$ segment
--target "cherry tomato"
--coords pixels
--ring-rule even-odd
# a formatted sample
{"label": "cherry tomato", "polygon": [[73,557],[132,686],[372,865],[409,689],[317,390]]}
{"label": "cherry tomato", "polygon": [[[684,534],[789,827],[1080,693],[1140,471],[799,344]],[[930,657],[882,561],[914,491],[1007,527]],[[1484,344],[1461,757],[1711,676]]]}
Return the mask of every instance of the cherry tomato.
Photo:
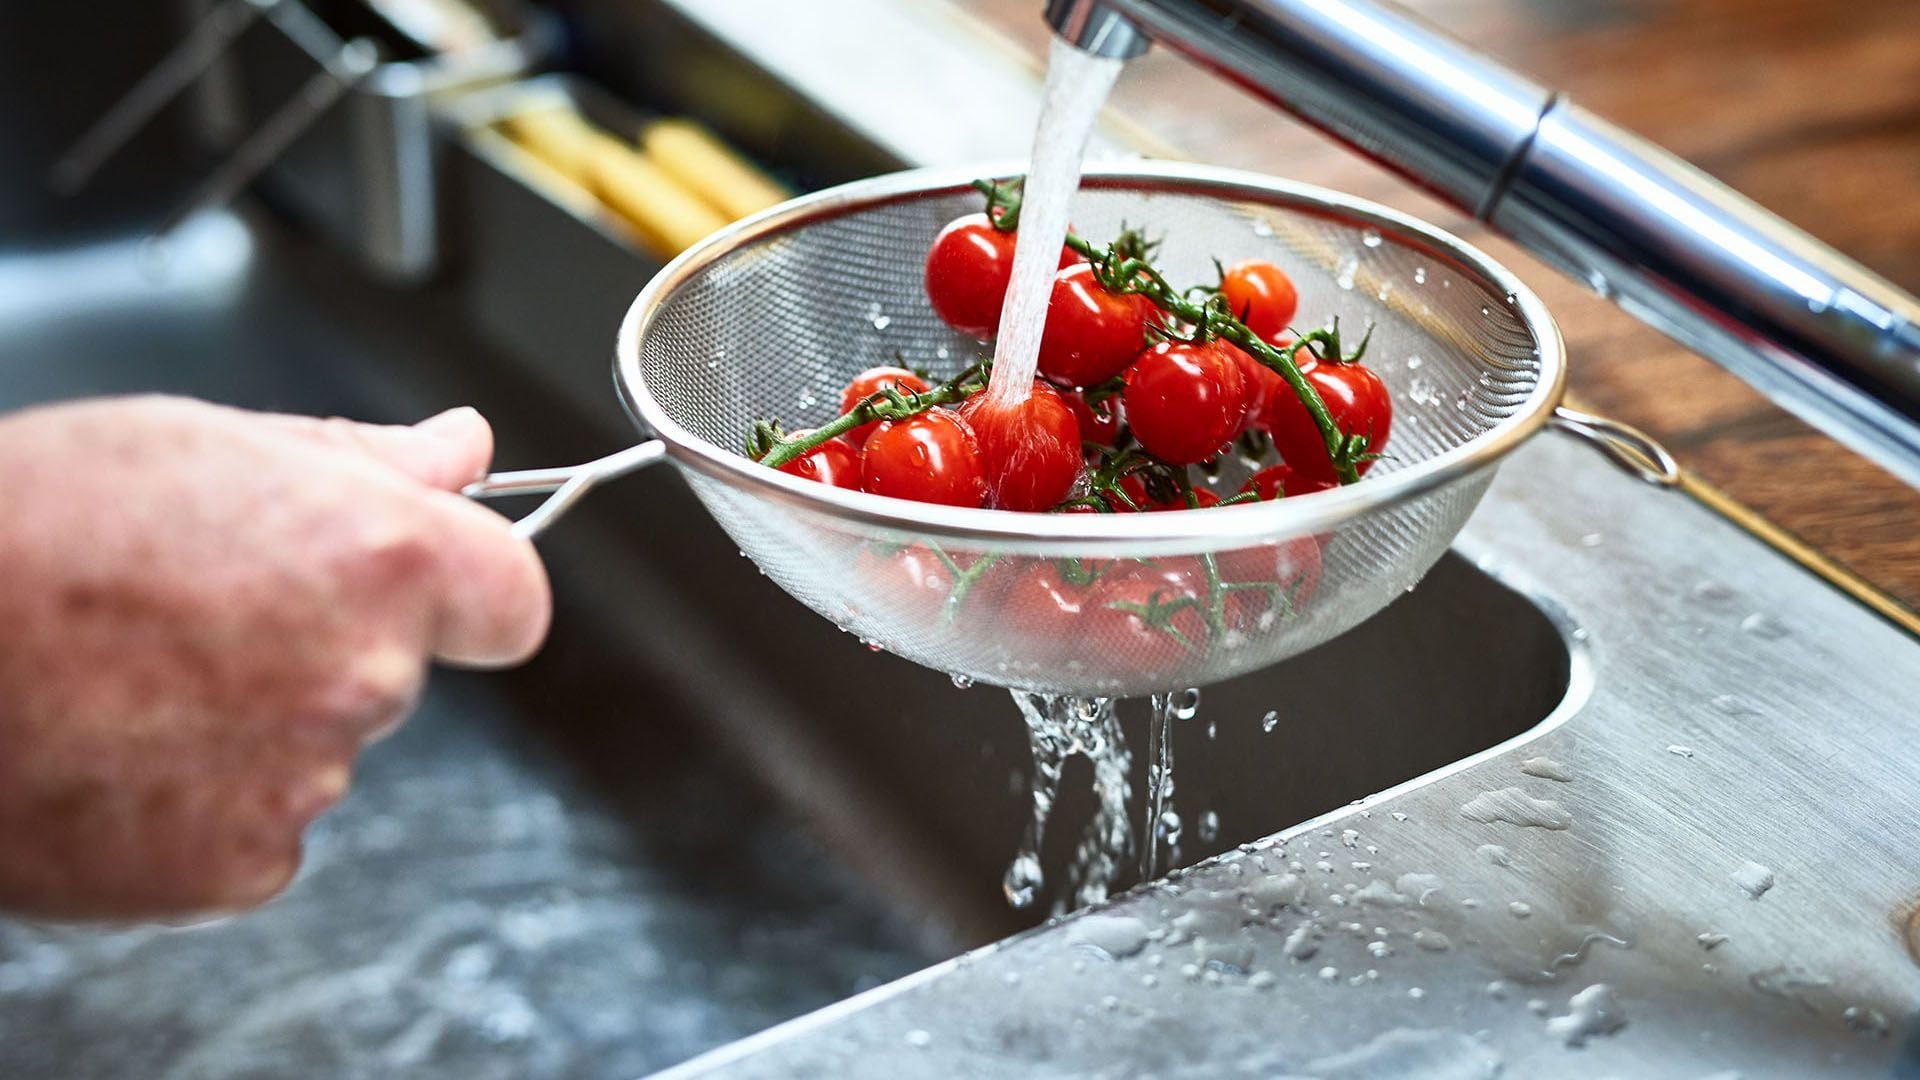
{"label": "cherry tomato", "polygon": [[1228,268],[1223,275],[1221,290],[1231,311],[1258,337],[1272,342],[1282,338],[1297,309],[1298,296],[1294,285],[1286,273],[1273,263],[1258,259],[1248,259]]}
{"label": "cherry tomato", "polygon": [[1035,379],[1028,397],[1017,403],[1004,405],[989,392],[978,393],[961,404],[960,413],[975,433],[985,469],[991,501],[997,508],[1018,511],[1044,511],[1067,499],[1083,467],[1079,424],[1070,407],[1050,384]]}
{"label": "cherry tomato", "polygon": [[[891,387],[918,393],[929,389],[928,383],[913,372],[900,367],[880,366],[862,371],[853,378],[842,393],[840,411],[843,415],[870,396]],[[854,428],[843,436],[855,447],[861,447],[881,421],[873,421]]]}
{"label": "cherry tomato", "polygon": [[1203,578],[1197,582],[1190,571],[1175,567],[1134,565],[1113,571],[1099,580],[1084,604],[1075,641],[1080,661],[1091,671],[1125,677],[1167,678],[1197,661],[1208,648],[1208,629],[1200,606],[1204,601]]}
{"label": "cherry tomato", "polygon": [[1088,585],[1072,583],[1063,576],[1055,559],[1038,559],[1017,569],[996,595],[1000,632],[1005,635],[1010,653],[1023,663],[1052,665],[1070,657],[1078,640],[1078,623],[1091,590]]}
{"label": "cherry tomato", "polygon": [[1119,397],[1107,397],[1095,404],[1089,404],[1082,393],[1077,391],[1065,391],[1061,395],[1078,420],[1081,443],[1099,447],[1113,448],[1123,422]]}
{"label": "cherry tomato", "polygon": [[1198,463],[1214,455],[1238,433],[1244,412],[1244,377],[1238,362],[1216,342],[1196,343],[1170,341],[1159,343],[1141,355],[1127,372],[1123,400],[1131,430],[1145,450],[1171,465]]}
{"label": "cherry tomato", "polygon": [[1211,490],[1195,487],[1193,491],[1196,505],[1189,505],[1183,497],[1177,494],[1172,498],[1164,501],[1150,501],[1143,504],[1143,508],[1150,512],[1159,512],[1209,508],[1219,505],[1221,499]]}
{"label": "cherry tomato", "polygon": [[[845,442],[838,440],[830,440],[779,467],[780,471],[833,486],[858,490],[860,486],[861,465],[859,452]],[[798,438],[810,434],[809,429],[790,433],[789,438]]]}
{"label": "cherry tomato", "polygon": [[863,548],[855,560],[854,571],[858,579],[866,583],[878,601],[893,613],[919,625],[933,625],[941,616],[953,589],[955,576],[953,567],[927,544],[914,544],[901,548],[877,545]]}
{"label": "cherry tomato", "polygon": [[[996,331],[1012,271],[1017,234],[996,228],[982,212],[959,217],[941,230],[930,248],[925,267],[926,292],[936,313],[957,331],[978,338],[990,338]],[[1078,255],[1063,245],[1059,265],[1064,268],[1078,261]]]}
{"label": "cherry tomato", "polygon": [[1284,377],[1246,351],[1231,343],[1221,342],[1241,366],[1245,388],[1243,400],[1245,407],[1240,433],[1259,426],[1266,399],[1275,391],[1276,385],[1283,390],[1286,386]]}
{"label": "cherry tomato", "polygon": [[1256,588],[1236,588],[1228,591],[1225,609],[1229,624],[1244,631],[1264,630],[1271,621],[1264,618],[1268,612],[1298,611],[1311,599],[1323,574],[1320,547],[1314,536],[1305,536],[1216,554],[1216,566],[1223,584],[1260,586]]}
{"label": "cherry tomato", "polygon": [[[1361,364],[1311,361],[1302,367],[1302,375],[1318,390],[1337,427],[1349,434],[1366,434],[1369,438],[1369,450],[1376,453],[1385,447],[1390,431],[1393,408],[1390,393],[1378,375]],[[1321,432],[1291,387],[1282,383],[1265,402],[1260,420],[1284,460],[1299,478],[1331,484],[1337,481]],[[1371,467],[1371,460],[1358,464],[1361,474]]]}
{"label": "cherry tomato", "polygon": [[862,491],[923,502],[968,507],[984,507],[988,493],[983,461],[977,441],[967,422],[951,411],[937,408],[901,420],[885,421],[868,437],[862,459]]}
{"label": "cherry tomato", "polygon": [[1055,277],[1038,354],[1037,368],[1042,375],[1065,385],[1080,387],[1094,386],[1121,373],[1145,346],[1146,323],[1156,310],[1152,302],[1139,294],[1110,292],[1100,285],[1091,264],[1079,263],[1062,270]]}
{"label": "cherry tomato", "polygon": [[1310,479],[1300,475],[1289,465],[1282,463],[1265,468],[1255,473],[1243,487],[1242,491],[1257,491],[1261,500],[1270,500],[1283,497],[1295,497],[1337,487],[1337,483],[1319,479]]}

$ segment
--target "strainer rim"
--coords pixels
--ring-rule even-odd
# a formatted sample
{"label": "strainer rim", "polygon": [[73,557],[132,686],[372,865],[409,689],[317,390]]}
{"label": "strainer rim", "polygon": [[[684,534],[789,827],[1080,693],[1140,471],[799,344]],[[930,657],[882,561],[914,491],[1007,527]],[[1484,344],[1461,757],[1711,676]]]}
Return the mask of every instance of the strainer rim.
{"label": "strainer rim", "polygon": [[640,363],[640,342],[670,295],[702,270],[742,245],[802,225],[910,198],[968,191],[974,178],[1019,176],[1025,163],[920,168],[859,180],[795,198],[715,232],[669,261],[639,292],[619,327],[614,363],[615,384],[631,417],[665,444],[670,459],[739,490],[858,526],[952,541],[1072,547],[1094,553],[1143,545],[1198,545],[1218,550],[1236,543],[1255,543],[1321,531],[1446,486],[1496,464],[1547,424],[1566,387],[1565,341],[1544,302],[1511,271],[1468,242],[1424,220],[1367,199],[1251,171],[1187,163],[1138,161],[1088,165],[1082,187],[1113,188],[1138,183],[1178,183],[1182,192],[1337,215],[1359,226],[1372,225],[1401,242],[1411,236],[1475,274],[1511,303],[1539,350],[1540,377],[1523,403],[1487,430],[1437,455],[1360,483],[1296,498],[1170,514],[1066,514],[1022,513],[916,502],[838,488],[761,466],[749,458],[705,440],[678,423],[649,392]]}

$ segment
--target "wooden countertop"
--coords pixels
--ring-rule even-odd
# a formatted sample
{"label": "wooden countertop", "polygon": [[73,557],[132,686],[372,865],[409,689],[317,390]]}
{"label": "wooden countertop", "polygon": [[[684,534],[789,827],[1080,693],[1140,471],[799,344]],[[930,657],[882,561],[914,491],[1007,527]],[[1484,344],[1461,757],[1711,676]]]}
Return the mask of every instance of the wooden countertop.
{"label": "wooden countertop", "polygon": [[[1667,147],[1909,291],[1920,292],[1920,4],[1909,0],[1863,0],[1839,12],[1828,0],[1413,0],[1402,5],[1601,114]],[[1583,405],[1643,427],[1663,440],[1689,470],[1887,593],[1910,610],[1920,609],[1920,493],[1793,418],[1738,380],[1387,173],[1162,49],[1130,64],[1112,101],[1117,114],[1192,158],[1293,177],[1366,196],[1420,215],[1466,237],[1515,269],[1550,305],[1567,336],[1572,393]],[[1043,57],[1046,35],[1037,0],[970,0],[963,6],[1031,55]]]}

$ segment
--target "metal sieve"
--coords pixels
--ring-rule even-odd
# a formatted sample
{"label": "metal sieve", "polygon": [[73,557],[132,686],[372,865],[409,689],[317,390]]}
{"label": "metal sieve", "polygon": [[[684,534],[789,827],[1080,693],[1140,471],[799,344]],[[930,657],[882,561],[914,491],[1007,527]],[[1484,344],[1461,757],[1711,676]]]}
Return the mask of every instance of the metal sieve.
{"label": "metal sieve", "polygon": [[[837,489],[769,469],[744,456],[744,439],[755,419],[778,419],[790,429],[820,425],[836,415],[841,387],[862,368],[896,362],[948,376],[987,353],[988,345],[955,334],[936,317],[923,293],[922,264],[933,235],[952,218],[981,208],[970,179],[1003,171],[915,170],[800,197],[713,235],[666,266],[637,297],[619,331],[614,372],[628,408],[655,440],[580,467],[494,475],[468,489],[473,496],[551,491],[556,494],[516,527],[533,536],[594,485],[665,457],[679,464],[696,495],[738,546],[786,591],[866,642],[966,679],[1046,693],[1121,696],[1218,681],[1304,652],[1368,618],[1418,582],[1458,533],[1508,453],[1549,423],[1591,440],[1644,480],[1671,485],[1679,475],[1672,458],[1638,431],[1563,408],[1564,343],[1540,299],[1480,251],[1425,223],[1359,199],[1253,174],[1177,163],[1089,169],[1071,212],[1079,232],[1100,241],[1130,222],[1165,238],[1159,261],[1173,282],[1213,281],[1213,259],[1269,258],[1294,277],[1303,327],[1337,315],[1346,328],[1374,327],[1367,358],[1393,391],[1395,417],[1386,455],[1359,484],[1295,499],[1174,513],[1050,515],[950,508]],[[1063,558],[1073,573],[1102,575],[1069,605],[1036,603],[1024,579]],[[1247,468],[1223,469],[1221,494],[1237,489]]]}

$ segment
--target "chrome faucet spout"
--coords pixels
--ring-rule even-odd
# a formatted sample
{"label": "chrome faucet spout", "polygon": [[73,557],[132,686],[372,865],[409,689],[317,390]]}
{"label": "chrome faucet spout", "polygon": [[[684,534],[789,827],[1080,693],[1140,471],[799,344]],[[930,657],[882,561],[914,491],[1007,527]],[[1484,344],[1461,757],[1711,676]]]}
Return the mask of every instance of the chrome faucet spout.
{"label": "chrome faucet spout", "polygon": [[1371,0],[1047,0],[1045,17],[1065,41],[1106,56],[1134,56],[1156,41],[1287,111],[1481,220],[1642,320],[1726,368],[1805,420],[1920,488],[1920,301],[1667,152],[1623,131],[1390,4]]}

